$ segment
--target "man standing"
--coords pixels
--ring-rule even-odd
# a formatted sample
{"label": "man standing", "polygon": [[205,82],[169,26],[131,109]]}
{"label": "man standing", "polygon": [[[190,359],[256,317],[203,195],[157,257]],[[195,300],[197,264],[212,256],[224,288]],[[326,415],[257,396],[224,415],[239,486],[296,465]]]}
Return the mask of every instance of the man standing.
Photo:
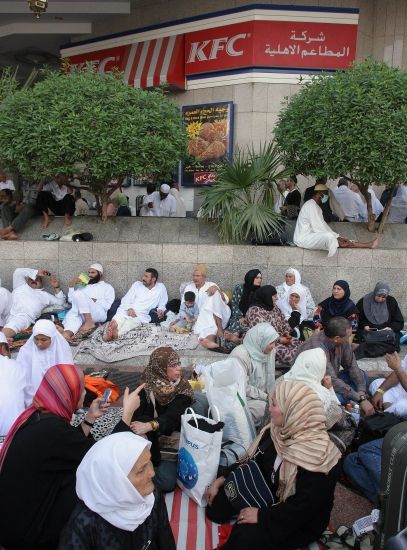
{"label": "man standing", "polygon": [[333,317],[327,323],[324,330],[317,333],[303,343],[298,350],[297,356],[303,351],[318,348],[322,348],[325,352],[327,360],[326,375],[331,376],[333,387],[338,398],[342,405],[352,400],[359,403],[361,409],[367,416],[375,413],[374,407],[368,399],[368,394],[367,387],[368,379],[364,372],[359,368],[350,344],[349,339],[352,334],[352,330],[351,323],[346,319],[342,317]]}
{"label": "man standing", "polygon": [[143,202],[143,210],[149,209],[151,213],[150,215],[158,217],[176,217],[177,209],[177,203],[175,198],[170,193],[171,187],[167,184],[162,184],[160,187],[160,191],[156,191],[146,196]]}
{"label": "man standing", "polygon": [[102,280],[103,276],[103,269],[102,265],[95,263],[90,266],[88,270],[89,281],[84,285],[83,278],[77,277],[73,278],[69,284],[68,301],[72,302],[72,308],[67,314],[63,322],[64,330],[63,336],[69,341],[79,330],[81,333],[90,332],[95,328],[95,323],[100,322],[105,322],[107,317],[107,313],[113,303],[115,296],[114,288],[109,284]]}
{"label": "man standing", "polygon": [[196,297],[196,304],[198,305],[199,313],[197,320],[194,326],[193,332],[198,335],[202,346],[209,348],[214,348],[213,344],[217,336],[223,336],[223,332],[230,318],[231,311],[227,304],[229,300],[217,284],[206,280],[208,272],[207,266],[203,264],[198,264],[195,269],[192,276],[193,282],[186,286],[182,298],[183,303],[185,299],[186,292],[194,292]]}
{"label": "man standing", "polygon": [[40,183],[38,187],[37,205],[38,209],[43,213],[43,221],[42,228],[47,228],[50,222],[48,210],[52,211],[57,216],[64,216],[64,225],[67,226],[71,225],[73,216],[75,211],[75,200],[71,189],[68,185],[68,177],[61,175],[56,175],[54,180],[44,185]]}
{"label": "man standing", "polygon": [[323,184],[317,184],[315,187],[313,198],[306,202],[301,209],[297,220],[293,239],[295,244],[299,247],[307,249],[327,250],[329,258],[335,254],[338,247],[343,248],[376,248],[378,245],[378,239],[365,243],[354,242],[340,236],[332,230],[323,218],[321,206],[329,200],[328,187]]}
{"label": "man standing", "polygon": [[166,305],[168,301],[168,296],[166,288],[163,283],[158,282],[158,273],[156,269],[152,268],[148,268],[144,273],[141,281],[136,281],[122,299],[116,314],[108,326],[103,337],[104,341],[110,341],[118,339],[121,336],[145,323],[153,321],[160,321],[164,319]]}
{"label": "man standing", "polygon": [[[33,270],[29,268],[18,268],[13,276],[13,287],[11,307],[10,312],[5,325],[2,330],[7,338],[13,338],[17,333],[26,329],[37,320],[40,316],[44,308],[51,305],[64,305],[65,297],[61,290],[58,278],[54,275],[50,276],[50,272]],[[55,295],[46,292],[43,287],[43,277],[50,277],[50,283],[54,291]],[[25,282],[20,281],[24,276]]]}

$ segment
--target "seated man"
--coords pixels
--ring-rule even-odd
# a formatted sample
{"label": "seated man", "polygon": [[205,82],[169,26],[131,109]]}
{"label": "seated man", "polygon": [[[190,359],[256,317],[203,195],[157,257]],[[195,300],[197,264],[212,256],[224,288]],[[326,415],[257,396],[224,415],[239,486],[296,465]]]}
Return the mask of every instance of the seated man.
{"label": "seated man", "polygon": [[323,184],[317,184],[315,187],[313,198],[305,202],[301,209],[297,220],[293,239],[295,244],[299,247],[309,249],[324,250],[328,250],[328,256],[333,256],[336,252],[338,247],[343,248],[376,248],[378,245],[378,239],[365,243],[353,242],[345,238],[341,237],[330,228],[323,218],[321,207],[329,198],[328,193],[328,187]]}
{"label": "seated man", "polygon": [[6,189],[10,189],[11,191],[15,191],[15,187],[14,182],[10,179],[8,179],[6,173],[2,172],[0,172],[0,190]]}
{"label": "seated man", "polygon": [[338,202],[344,214],[345,220],[352,222],[361,222],[367,220],[367,206],[360,195],[349,188],[349,179],[343,177],[338,180],[337,188],[332,191],[335,198]]}
{"label": "seated man", "polygon": [[351,400],[360,403],[360,408],[367,416],[375,413],[374,407],[367,398],[367,376],[358,366],[356,359],[349,342],[349,339],[352,334],[352,329],[350,321],[342,317],[333,317],[327,323],[323,331],[317,333],[303,343],[298,349],[297,356],[302,352],[310,349],[321,348],[325,351],[327,359],[326,375],[331,376],[333,387],[338,398],[341,404],[345,404]]}
{"label": "seated man", "polygon": [[[9,315],[11,306],[11,296],[12,298],[11,292],[7,289],[0,286],[0,328],[4,326]],[[1,281],[0,284],[1,286]]]}
{"label": "seated man", "polygon": [[192,276],[193,282],[187,285],[182,296],[182,302],[185,302],[186,293],[191,292],[195,294],[199,312],[198,317],[193,329],[193,332],[199,336],[199,340],[201,345],[208,348],[215,348],[219,346],[215,343],[216,337],[223,336],[223,332],[229,320],[231,313],[226,295],[222,292],[217,284],[206,280],[208,272],[208,268],[203,264],[198,264],[195,269]]}
{"label": "seated man", "polygon": [[118,339],[121,336],[145,323],[163,320],[165,315],[165,308],[168,301],[168,296],[166,288],[163,283],[158,282],[158,272],[153,268],[147,268],[143,275],[142,281],[136,281],[122,299],[117,312],[108,326],[103,337],[104,341],[110,341]]}
{"label": "seated man", "polygon": [[148,215],[148,210],[151,216],[162,217],[175,217],[177,212],[177,203],[175,198],[170,193],[171,187],[167,184],[162,184],[160,187],[160,191],[155,191],[145,196],[142,208],[144,216]]}
{"label": "seated man", "polygon": [[380,488],[381,472],[382,449],[384,438],[371,441],[360,446],[356,452],[348,454],[343,463],[343,469],[345,474],[352,482],[364,495],[368,499],[373,503],[377,505],[377,496]]}
{"label": "seated man", "polygon": [[107,313],[113,303],[115,296],[114,288],[109,284],[102,280],[103,276],[103,267],[99,264],[95,263],[90,266],[88,270],[89,281],[84,285],[83,280],[78,277],[73,278],[69,284],[68,301],[72,303],[72,308],[67,314],[63,322],[64,330],[63,336],[69,341],[79,330],[81,333],[90,332],[95,328],[95,323],[100,322],[105,322],[107,317]]}
{"label": "seated man", "polygon": [[42,228],[47,228],[50,222],[48,211],[49,209],[55,216],[64,216],[64,225],[69,226],[72,222],[72,217],[75,211],[75,200],[71,189],[68,185],[68,177],[61,175],[56,175],[54,180],[44,185],[40,183],[38,187],[37,205],[38,209],[42,212],[43,218]]}
{"label": "seated man", "polygon": [[3,227],[0,231],[0,237],[4,240],[17,240],[18,238],[17,233],[22,230],[30,219],[37,214],[38,210],[36,209],[35,204],[31,204],[23,202],[20,195],[14,193],[9,189],[4,189],[0,191],[0,201],[2,204],[2,211],[1,209]]}
{"label": "seated man", "polygon": [[[26,329],[39,318],[44,308],[53,305],[64,305],[65,297],[60,287],[60,283],[55,275],[50,276],[50,272],[34,270],[29,268],[18,268],[13,275],[13,288],[10,313],[2,330],[7,338],[13,338],[17,333]],[[50,285],[53,287],[55,295],[45,291],[43,287],[43,277],[50,277]],[[25,278],[25,282],[21,283],[23,277]]]}
{"label": "seated man", "polygon": [[369,391],[373,396],[372,403],[376,410],[383,411],[395,414],[399,416],[407,416],[407,356],[402,362],[400,357],[396,352],[392,354],[386,354],[385,358],[389,367],[392,371],[390,375],[386,378],[379,378],[375,380],[370,384]]}
{"label": "seated man", "polygon": [[25,410],[24,391],[26,384],[26,376],[24,371],[18,368],[16,361],[11,358],[8,342],[5,335],[0,332],[0,449],[6,436],[17,417]]}

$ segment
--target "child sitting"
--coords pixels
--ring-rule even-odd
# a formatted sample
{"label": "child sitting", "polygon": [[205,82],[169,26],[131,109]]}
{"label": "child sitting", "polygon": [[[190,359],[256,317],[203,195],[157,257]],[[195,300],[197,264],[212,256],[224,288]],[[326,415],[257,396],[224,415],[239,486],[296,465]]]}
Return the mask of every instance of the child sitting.
{"label": "child sitting", "polygon": [[184,302],[181,304],[179,312],[178,317],[170,326],[169,330],[172,332],[177,332],[177,329],[182,329],[183,332],[190,332],[194,323],[196,322],[199,312],[198,306],[195,301],[196,297],[194,292],[186,292],[184,296]]}

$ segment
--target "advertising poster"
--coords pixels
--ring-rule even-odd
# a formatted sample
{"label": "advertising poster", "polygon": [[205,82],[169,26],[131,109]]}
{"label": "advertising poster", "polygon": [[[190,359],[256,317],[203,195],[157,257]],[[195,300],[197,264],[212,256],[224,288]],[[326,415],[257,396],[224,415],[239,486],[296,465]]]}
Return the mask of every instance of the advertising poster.
{"label": "advertising poster", "polygon": [[226,160],[231,160],[233,152],[233,102],[222,102],[187,106],[182,107],[182,113],[188,136],[188,156],[182,167],[182,186],[195,186],[210,185],[216,183],[217,171],[220,165]]}

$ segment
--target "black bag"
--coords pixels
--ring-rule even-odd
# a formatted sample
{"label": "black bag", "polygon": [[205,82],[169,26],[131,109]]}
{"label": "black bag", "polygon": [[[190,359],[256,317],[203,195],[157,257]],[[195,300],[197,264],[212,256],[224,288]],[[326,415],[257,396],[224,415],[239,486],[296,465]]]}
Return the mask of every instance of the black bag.
{"label": "black bag", "polygon": [[374,545],[374,550],[383,550],[388,539],[407,527],[407,499],[406,497],[407,485],[406,473],[407,469],[407,422],[403,422],[389,430],[385,437],[382,450],[381,471],[381,478],[379,496],[380,517],[377,526],[377,533]]}
{"label": "black bag", "polygon": [[241,464],[233,471],[229,475],[225,480],[224,487],[225,494],[233,508],[238,511],[246,507],[266,508],[270,503],[274,504],[274,497],[255,459],[259,453],[264,453],[265,449],[272,443],[270,438],[261,445],[260,445],[254,456],[244,464]]}
{"label": "black bag", "polygon": [[371,416],[365,417],[359,438],[359,446],[370,441],[383,438],[392,427],[404,421],[405,419],[392,413],[380,412]]}
{"label": "black bag", "polygon": [[368,331],[363,334],[363,341],[367,344],[373,344],[384,343],[392,345],[395,345],[396,341],[395,334],[393,330],[379,330],[375,331]]}

